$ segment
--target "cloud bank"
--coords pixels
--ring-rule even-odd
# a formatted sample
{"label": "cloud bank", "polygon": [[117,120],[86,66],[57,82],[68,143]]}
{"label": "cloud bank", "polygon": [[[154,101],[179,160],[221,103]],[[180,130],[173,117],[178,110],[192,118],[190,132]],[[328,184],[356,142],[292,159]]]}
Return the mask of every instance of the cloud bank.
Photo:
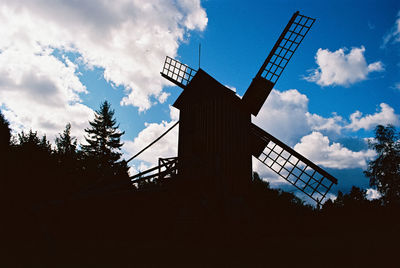
{"label": "cloud bank", "polygon": [[363,117],[361,112],[357,111],[350,115],[351,123],[345,127],[351,129],[354,131],[361,129],[370,130],[377,126],[379,124],[384,125],[391,124],[395,126],[400,126],[400,116],[395,113],[394,109],[385,103],[380,103],[380,111],[378,111],[374,114],[371,115],[367,115]]}
{"label": "cloud bank", "polygon": [[[79,67],[104,69],[104,79],[114,86],[122,86],[126,95],[121,101],[121,105],[133,105],[141,111],[148,110],[155,102],[164,102],[169,95],[161,89],[169,83],[158,75],[165,55],[175,57],[179,46],[188,36],[189,31],[204,31],[208,21],[206,13],[200,4],[200,0],[156,0],[76,1],[62,0],[58,1],[44,0],[4,0],[0,5],[0,101],[6,115],[14,128],[33,128],[53,136],[55,129],[60,133],[67,122],[71,122],[73,127],[82,129],[93,111],[81,103],[80,95],[92,90],[80,82]],[[71,55],[80,59],[72,63]]]}
{"label": "cloud bank", "polygon": [[318,165],[320,165],[326,168],[345,169],[355,168],[359,167],[364,169],[367,165],[367,160],[371,160],[375,155],[375,151],[370,149],[356,152],[350,150],[337,143],[331,143],[327,137],[318,132],[312,132],[312,133],[301,138],[300,142],[294,146],[294,150],[300,153]]}

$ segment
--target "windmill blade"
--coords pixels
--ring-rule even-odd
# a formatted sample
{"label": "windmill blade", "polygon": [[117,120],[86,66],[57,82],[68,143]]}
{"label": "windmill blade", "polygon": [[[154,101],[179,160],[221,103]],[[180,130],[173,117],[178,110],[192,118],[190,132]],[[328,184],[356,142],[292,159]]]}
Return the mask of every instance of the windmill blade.
{"label": "windmill blade", "polygon": [[297,12],[299,11],[295,12],[276,43],[258,72],[256,76],[265,78],[275,84],[281,75],[284,69],[291,58],[315,21],[315,19],[302,15]]}
{"label": "windmill blade", "polygon": [[168,56],[167,56],[162,70],[161,75],[168,80],[172,82],[178,86],[184,89],[189,83],[196,73],[197,71],[187,65],[184,64]]}
{"label": "windmill blade", "polygon": [[304,193],[319,204],[323,201],[333,184],[337,184],[337,179],[288,146],[254,124],[251,124],[251,139],[253,142],[253,150],[252,154],[260,161],[281,177],[286,180]]}
{"label": "windmill blade", "polygon": [[293,15],[289,22],[280,36],[263,64],[259,70],[256,76],[253,80],[250,86],[244,94],[243,99],[244,104],[247,110],[256,116],[261,108],[266,99],[293,55],[315,21],[315,19],[302,15],[297,10]]}

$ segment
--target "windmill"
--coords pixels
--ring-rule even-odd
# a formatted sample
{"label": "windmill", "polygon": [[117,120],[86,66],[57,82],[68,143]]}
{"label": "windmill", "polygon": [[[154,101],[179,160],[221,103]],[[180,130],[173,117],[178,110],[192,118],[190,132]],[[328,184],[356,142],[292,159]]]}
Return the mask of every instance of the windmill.
{"label": "windmill", "polygon": [[312,162],[273,136],[251,122],[251,115],[256,116],[293,55],[315,21],[315,19],[302,15],[297,11],[293,15],[256,75],[242,98],[238,97],[234,92],[221,84],[200,68],[196,70],[178,61],[167,56],[161,74],[165,78],[183,89],[173,106],[180,110],[178,149],[178,158],[160,159],[159,166],[150,170],[159,173],[143,177],[143,173],[132,177],[133,181],[141,175],[141,179],[163,178],[177,174],[183,178],[193,181],[200,191],[206,195],[232,201],[243,198],[252,182],[252,155],[263,164],[319,204],[323,201],[333,184],[337,184],[337,180],[332,176]]}

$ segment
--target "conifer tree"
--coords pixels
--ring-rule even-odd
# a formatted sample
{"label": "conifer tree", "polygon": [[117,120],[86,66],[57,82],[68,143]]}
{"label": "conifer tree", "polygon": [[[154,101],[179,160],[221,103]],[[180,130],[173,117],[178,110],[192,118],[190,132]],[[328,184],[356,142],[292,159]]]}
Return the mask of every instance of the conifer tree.
{"label": "conifer tree", "polygon": [[58,155],[71,156],[72,156],[76,153],[77,145],[77,140],[75,137],[71,137],[71,125],[72,124],[68,123],[65,128],[63,133],[58,136],[55,140]]}
{"label": "conifer tree", "polygon": [[112,110],[109,101],[104,101],[96,112],[94,120],[89,122],[90,127],[84,130],[88,134],[85,138],[88,144],[82,145],[82,149],[85,156],[95,161],[96,163],[96,168],[103,176],[116,175],[127,171],[127,167],[125,162],[120,160],[122,154],[121,154],[120,150],[123,144],[120,140],[121,136],[126,132],[119,131],[114,114],[114,110]]}
{"label": "conifer tree", "polygon": [[7,149],[10,144],[11,136],[11,130],[9,126],[9,122],[8,122],[0,111],[0,149],[2,149],[2,151]]}
{"label": "conifer tree", "polygon": [[80,161],[79,154],[77,148],[77,139],[71,135],[71,125],[69,122],[65,127],[63,133],[59,133],[55,140],[56,146],[55,154],[56,156],[58,172],[58,179],[59,183],[64,191],[64,194],[70,194],[80,190],[83,185],[85,185],[85,180],[82,173],[82,161]]}
{"label": "conifer tree", "polygon": [[42,138],[39,138],[37,131],[33,132],[31,128],[28,134],[23,131],[18,134],[18,140],[19,142],[18,147],[22,148],[26,151],[30,153],[33,153],[38,152],[48,154],[50,155],[52,152],[51,144],[50,143],[47,139],[46,135],[43,135]]}

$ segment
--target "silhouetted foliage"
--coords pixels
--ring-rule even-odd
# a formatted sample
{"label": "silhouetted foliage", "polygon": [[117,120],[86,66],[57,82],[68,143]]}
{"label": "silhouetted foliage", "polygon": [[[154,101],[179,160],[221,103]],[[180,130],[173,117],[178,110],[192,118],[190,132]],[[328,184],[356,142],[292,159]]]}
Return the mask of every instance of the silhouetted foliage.
{"label": "silhouetted foliage", "polygon": [[75,137],[71,137],[71,125],[72,124],[68,123],[65,128],[64,132],[57,137],[55,138],[56,148],[57,154],[64,156],[68,156],[72,157],[76,154],[77,146],[77,140]]}
{"label": "silhouetted foliage", "polygon": [[[10,158],[11,140],[11,130],[9,126],[9,122],[5,118],[0,109],[0,204],[5,202],[1,202],[3,197],[7,196],[8,189],[9,185],[10,175],[10,163],[13,160]],[[0,207],[1,210],[1,204]]]}
{"label": "silhouetted foliage", "polygon": [[104,101],[96,112],[94,120],[89,123],[91,127],[84,130],[88,134],[85,138],[88,144],[84,145],[81,145],[88,169],[94,168],[92,175],[96,176],[99,181],[112,176],[116,176],[126,174],[128,169],[126,162],[120,160],[122,154],[120,150],[123,144],[120,140],[121,136],[125,133],[119,131],[118,126],[114,117],[114,110],[112,110],[109,102]]}
{"label": "silhouetted foliage", "polygon": [[57,180],[57,163],[54,157],[50,142],[47,140],[46,136],[39,137],[37,132],[31,130],[27,133],[23,132],[19,133],[16,143],[13,146],[10,155],[11,162],[9,168],[9,186],[11,191],[17,192],[12,198],[21,205],[26,205],[56,198],[61,195],[60,183]]}
{"label": "silhouetted foliage", "polygon": [[[6,186],[6,180],[9,175],[8,174],[9,170],[8,169],[10,158],[9,153],[11,141],[11,130],[9,126],[9,122],[7,121],[3,115],[0,109],[0,178],[0,187],[4,189]],[[2,190],[0,190],[0,195],[2,192]]]}
{"label": "silhouetted foliage", "polygon": [[[396,222],[392,217],[400,212],[394,208],[381,206],[379,202],[366,200],[366,190],[353,186],[349,193],[339,192],[335,201],[328,200],[320,211],[308,205],[292,193],[273,188],[255,172],[247,196],[241,199],[225,200],[219,195],[204,197],[204,192],[192,181],[177,176],[161,181],[145,182],[136,190],[130,183],[126,173],[119,173],[120,152],[120,135],[112,113],[109,118],[116,133],[115,148],[109,146],[108,152],[115,152],[113,165],[105,166],[100,151],[79,151],[76,138],[71,135],[71,125],[67,124],[63,132],[58,135],[53,149],[46,137],[32,131],[19,133],[14,144],[9,144],[8,161],[1,179],[1,199],[0,206],[3,216],[0,227],[7,232],[1,238],[8,243],[9,252],[14,252],[14,259],[23,263],[25,267],[45,266],[50,267],[73,267],[77,264],[87,267],[118,266],[125,260],[137,267],[155,263],[159,266],[168,266],[167,260],[178,254],[182,264],[207,264],[218,259],[222,265],[241,266],[256,266],[273,263],[282,264],[289,249],[295,264],[302,265],[301,258],[312,252],[316,264],[326,260],[332,266],[342,266],[337,261],[346,258],[346,254],[358,256],[364,252],[385,253],[393,251],[385,242],[400,239]],[[91,133],[95,133],[102,123],[98,113],[98,122],[93,121]],[[94,183],[95,179],[107,176],[111,179],[106,183]],[[100,142],[92,134],[94,148],[100,149]],[[335,259],[331,261],[331,252],[335,252]],[[236,263],[238,258],[242,258],[243,263]]]}
{"label": "silhouetted foliage", "polygon": [[302,207],[306,207],[303,200],[299,198],[292,193],[286,192],[279,189],[271,189],[268,181],[261,179],[257,172],[253,172],[252,193],[252,198],[259,200],[256,202],[263,202],[270,203],[274,204],[274,207],[278,203],[284,206]]}
{"label": "silhouetted foliage", "polygon": [[9,126],[9,122],[6,120],[4,116],[1,112],[1,109],[0,112],[0,151],[2,151],[6,149],[10,145],[11,135],[11,130]]}
{"label": "silhouetted foliage", "polygon": [[344,195],[342,191],[338,191],[338,193],[337,198],[333,201],[329,199],[329,200],[324,203],[323,208],[323,209],[342,208],[351,209],[365,207],[369,206],[370,201],[368,200],[367,199],[367,191],[358,187],[354,186],[353,185],[349,193],[345,194]]}
{"label": "silhouetted foliage", "polygon": [[37,132],[33,132],[31,129],[28,134],[23,131],[19,134],[18,135],[18,146],[31,153],[40,153],[38,152],[44,153],[51,154],[52,150],[50,142],[47,140],[46,135],[42,136],[42,138],[39,138]]}
{"label": "silhouetted foliage", "polygon": [[68,123],[64,129],[63,133],[61,133],[55,138],[56,148],[54,152],[57,162],[59,172],[58,175],[63,185],[64,190],[69,194],[75,193],[81,189],[86,187],[90,183],[85,177],[83,170],[84,163],[81,158],[77,146],[77,139],[71,136],[71,124]]}
{"label": "silhouetted foliage", "polygon": [[369,142],[369,146],[377,152],[377,158],[374,160],[369,162],[367,170],[363,172],[370,179],[370,186],[375,187],[381,193],[384,204],[389,205],[395,204],[400,205],[400,134],[396,132],[396,129],[391,125],[386,126],[378,125],[375,130],[375,140]]}
{"label": "silhouetted foliage", "polygon": [[352,202],[361,203],[366,201],[367,199],[367,191],[358,187],[354,186],[352,186],[351,190],[348,196],[349,199],[348,202]]}

